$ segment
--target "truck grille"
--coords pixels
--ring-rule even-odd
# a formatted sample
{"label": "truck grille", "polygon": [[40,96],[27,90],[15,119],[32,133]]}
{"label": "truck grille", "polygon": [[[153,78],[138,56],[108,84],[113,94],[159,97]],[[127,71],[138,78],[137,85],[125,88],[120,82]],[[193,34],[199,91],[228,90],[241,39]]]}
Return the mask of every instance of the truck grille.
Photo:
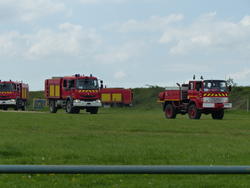
{"label": "truck grille", "polygon": [[11,96],[0,96],[1,99],[4,99],[9,97]]}
{"label": "truck grille", "polygon": [[93,95],[82,95],[79,97],[88,98],[95,98],[97,96]]}
{"label": "truck grille", "polygon": [[224,103],[228,102],[228,98],[226,97],[204,97],[203,100],[203,102],[214,103]]}

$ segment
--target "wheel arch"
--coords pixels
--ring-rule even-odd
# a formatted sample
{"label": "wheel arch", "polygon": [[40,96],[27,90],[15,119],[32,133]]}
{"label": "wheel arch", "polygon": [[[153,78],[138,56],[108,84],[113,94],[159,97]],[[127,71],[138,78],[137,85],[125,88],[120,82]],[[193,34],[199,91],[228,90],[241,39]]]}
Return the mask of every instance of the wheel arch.
{"label": "wheel arch", "polygon": [[196,105],[194,106],[198,107],[198,103],[195,101],[190,101],[188,105],[188,107],[192,105]]}
{"label": "wheel arch", "polygon": [[163,109],[161,110],[165,111],[165,109],[168,104],[172,104],[172,101],[165,101],[163,104]]}

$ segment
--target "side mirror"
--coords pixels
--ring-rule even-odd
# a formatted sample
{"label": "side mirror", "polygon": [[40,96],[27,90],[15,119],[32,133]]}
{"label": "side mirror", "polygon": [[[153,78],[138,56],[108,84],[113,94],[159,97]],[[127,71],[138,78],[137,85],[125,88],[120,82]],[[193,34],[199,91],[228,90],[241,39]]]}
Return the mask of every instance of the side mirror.
{"label": "side mirror", "polygon": [[232,86],[230,84],[228,88],[229,92],[233,91],[232,90]]}
{"label": "side mirror", "polygon": [[103,81],[102,80],[100,81],[101,85],[100,88],[103,89]]}

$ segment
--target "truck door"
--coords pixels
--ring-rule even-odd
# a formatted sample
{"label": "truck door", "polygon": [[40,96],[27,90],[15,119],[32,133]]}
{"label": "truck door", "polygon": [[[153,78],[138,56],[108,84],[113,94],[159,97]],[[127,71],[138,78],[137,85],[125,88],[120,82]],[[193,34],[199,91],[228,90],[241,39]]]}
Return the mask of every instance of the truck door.
{"label": "truck door", "polygon": [[196,98],[198,97],[200,92],[202,89],[202,82],[200,81],[190,81],[189,84],[189,90],[188,92],[189,98]]}
{"label": "truck door", "polygon": [[191,81],[189,84],[189,88],[188,95],[190,100],[194,101],[198,108],[201,108],[202,100],[201,102],[202,98],[200,97],[200,93],[202,90],[202,82],[200,81]]}
{"label": "truck door", "polygon": [[64,79],[62,83],[63,92],[62,93],[62,98],[66,99],[70,94],[70,91],[68,85],[69,84],[67,79]]}
{"label": "truck door", "polygon": [[63,83],[63,88],[64,92],[63,93],[63,97],[64,99],[70,96],[71,98],[73,94],[74,96],[75,88],[75,79],[64,79],[62,85]]}

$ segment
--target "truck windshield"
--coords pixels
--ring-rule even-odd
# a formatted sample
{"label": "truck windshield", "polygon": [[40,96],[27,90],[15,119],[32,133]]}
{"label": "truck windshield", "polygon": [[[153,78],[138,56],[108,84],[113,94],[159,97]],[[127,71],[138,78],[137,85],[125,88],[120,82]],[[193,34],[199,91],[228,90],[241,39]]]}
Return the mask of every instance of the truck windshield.
{"label": "truck windshield", "polygon": [[226,92],[228,91],[227,86],[227,85],[226,81],[214,80],[206,80],[208,81],[204,81],[204,91],[215,91]]}
{"label": "truck windshield", "polygon": [[97,79],[91,79],[87,78],[85,79],[78,79],[76,82],[76,88],[79,89],[98,89],[99,87],[98,88],[98,83]]}
{"label": "truck windshield", "polygon": [[0,83],[0,90],[1,92],[5,92],[8,91],[6,92],[13,91],[15,90],[15,85],[10,83]]}

